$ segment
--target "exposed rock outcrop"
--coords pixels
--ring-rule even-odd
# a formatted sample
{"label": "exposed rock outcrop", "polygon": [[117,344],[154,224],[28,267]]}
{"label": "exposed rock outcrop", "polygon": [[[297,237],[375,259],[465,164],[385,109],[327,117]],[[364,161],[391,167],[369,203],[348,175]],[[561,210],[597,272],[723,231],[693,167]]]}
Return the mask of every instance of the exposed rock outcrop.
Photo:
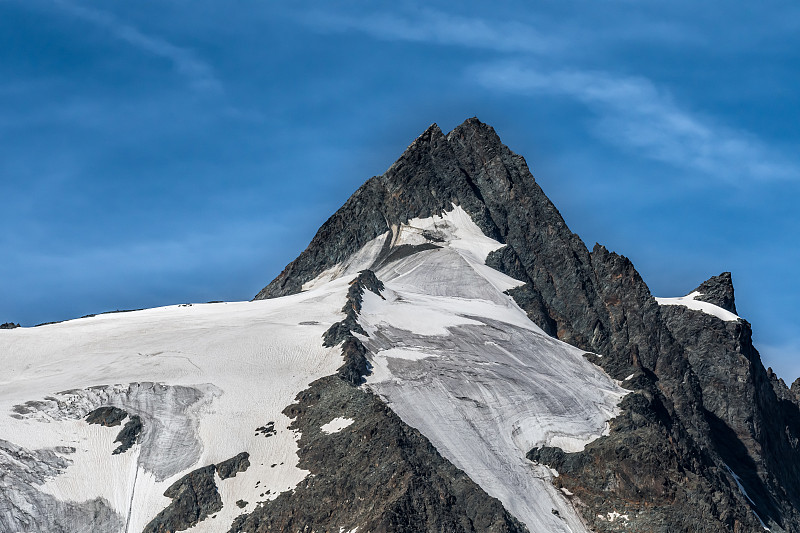
{"label": "exposed rock outcrop", "polygon": [[103,406],[94,410],[87,415],[85,419],[90,424],[97,424],[108,427],[118,426],[128,415],[127,411],[111,406]]}
{"label": "exposed rock outcrop", "polygon": [[[489,496],[464,474],[441,456],[425,437],[402,422],[383,401],[374,395],[351,385],[338,376],[329,376],[314,383],[297,397],[297,402],[283,412],[294,420],[289,428],[300,431],[298,466],[311,472],[292,492],[283,493],[274,500],[263,502],[252,512],[238,517],[229,532],[310,531],[368,531],[377,533],[390,532],[453,532],[520,533],[528,530],[505,511],[499,501]],[[336,416],[354,420],[343,431],[327,433],[319,429]]]}
{"label": "exposed rock outcrop", "polygon": [[[680,341],[701,385],[703,404],[711,430],[710,436],[716,452],[741,484],[753,509],[763,520],[791,531],[797,531],[800,516],[797,512],[800,507],[800,411],[790,389],[769,370],[765,369],[753,344],[750,324],[746,320],[724,321],[714,316],[680,306],[664,306],[661,313],[671,333]],[[708,279],[695,290],[703,295],[695,297],[736,313],[730,272]]]}
{"label": "exposed rock outcrop", "polygon": [[245,452],[241,452],[232,458],[217,464],[215,468],[221,480],[224,480],[236,476],[237,473],[246,471],[250,467],[249,457],[249,453]]}
{"label": "exposed rock outcrop", "polygon": [[223,501],[220,495],[215,479],[215,471],[221,480],[235,477],[237,473],[246,471],[250,465],[248,452],[241,452],[235,456],[215,465],[210,465],[196,469],[182,477],[174,483],[164,492],[164,496],[170,498],[174,501],[156,516],[144,529],[144,533],[168,533],[189,529],[223,508]]}
{"label": "exposed rock outcrop", "polygon": [[366,335],[366,333],[358,323],[358,314],[361,309],[364,291],[368,290],[382,297],[380,293],[383,289],[383,283],[379,281],[372,270],[364,270],[350,283],[345,304],[342,310],[345,314],[345,319],[332,325],[325,333],[323,337],[323,344],[328,347],[336,346],[342,342],[342,351],[345,361],[344,365],[338,369],[338,375],[343,379],[353,385],[360,385],[363,381],[363,377],[369,374],[369,364],[366,357],[366,349],[353,332]]}
{"label": "exposed rock outcrop", "polygon": [[[132,415],[128,420],[118,434],[114,441],[121,444],[111,453],[115,455],[126,452],[137,442],[142,431],[143,425],[140,417],[136,415]],[[86,421],[90,424],[96,424],[108,427],[112,427],[120,425],[123,420],[128,417],[128,412],[113,406],[104,406],[96,409],[89,413],[86,417]]]}
{"label": "exposed rock outcrop", "polygon": [[222,509],[223,503],[214,479],[215,465],[210,465],[195,470],[184,476],[168,488],[163,494],[167,497],[173,499],[172,503],[155,517],[144,529],[142,533],[168,533],[185,530],[195,525],[212,514]]}
{"label": "exposed rock outcrop", "polygon": [[732,277],[730,272],[723,272],[721,275],[715,276],[704,282],[694,291],[701,293],[695,299],[711,303],[735,314],[738,314],[736,310]]}
{"label": "exposed rock outcrop", "polygon": [[134,445],[138,440],[143,428],[143,425],[140,417],[136,415],[131,416],[117,436],[114,442],[118,442],[121,444],[111,453],[116,454],[124,453]]}

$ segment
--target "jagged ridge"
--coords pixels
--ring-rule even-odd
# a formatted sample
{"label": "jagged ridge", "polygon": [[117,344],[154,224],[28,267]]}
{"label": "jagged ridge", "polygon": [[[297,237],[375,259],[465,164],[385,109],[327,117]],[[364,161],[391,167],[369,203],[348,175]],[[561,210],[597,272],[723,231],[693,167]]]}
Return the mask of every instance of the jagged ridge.
{"label": "jagged ridge", "polygon": [[[728,396],[729,405],[757,404],[743,409],[753,411],[756,428],[736,432],[735,419],[720,417],[705,397],[715,395],[706,361],[714,356],[707,346],[698,345],[670,316],[682,310],[662,311],[631,262],[597,244],[591,252],[572,231],[535,181],[524,160],[502,144],[493,129],[473,117],[446,135],[434,124],[420,136],[385,174],[371,178],[322,226],[306,250],[255,297],[261,299],[299,292],[304,284],[352,255],[370,240],[415,217],[426,217],[449,210],[453,203],[462,207],[486,235],[508,245],[489,256],[487,264],[526,283],[509,292],[534,322],[555,337],[603,357],[590,358],[619,380],[632,373],[639,377],[629,384],[643,400],[624,415],[649,423],[617,423],[612,435],[593,444],[594,460],[623,452],[631,439],[638,446],[664,450],[660,456],[643,456],[627,466],[636,468],[637,476],[620,476],[624,461],[608,471],[603,481],[617,487],[610,494],[602,484],[587,482],[587,473],[575,468],[572,488],[583,492],[584,516],[601,531],[619,526],[595,520],[600,502],[642,514],[641,526],[657,531],[744,531],[761,529],[751,507],[774,528],[800,531],[794,488],[800,478],[797,439],[789,429],[795,419],[796,395],[766,372],[749,338],[749,325],[738,330],[720,332],[717,347],[726,353],[741,353],[746,363],[739,374],[746,384],[747,394]],[[727,272],[697,287],[702,299],[736,313],[732,285]],[[737,489],[737,479],[726,469],[730,439],[746,450],[752,461],[737,462],[742,485],[758,495],[752,503]],[[684,483],[688,474],[693,481],[691,491],[661,490],[657,506],[652,488],[660,483],[676,488]],[[767,451],[762,458],[750,444],[751,440]],[[780,413],[771,424],[763,422],[770,412]],[[685,516],[693,516],[702,523],[687,524]]]}

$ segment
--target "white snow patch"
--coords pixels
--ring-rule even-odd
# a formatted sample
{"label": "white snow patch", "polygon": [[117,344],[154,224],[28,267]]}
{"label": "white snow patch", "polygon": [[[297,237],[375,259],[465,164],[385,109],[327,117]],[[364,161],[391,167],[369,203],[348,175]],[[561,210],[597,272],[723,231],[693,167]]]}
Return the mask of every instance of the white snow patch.
{"label": "white snow patch", "polygon": [[606,521],[613,522],[620,519],[622,520],[629,521],[629,514],[621,514],[615,511],[610,512],[606,513],[606,515],[598,514],[597,517],[602,520]]}
{"label": "white snow patch", "polygon": [[356,276],[358,272],[372,265],[379,255],[384,246],[386,239],[390,237],[387,232],[376,238],[371,240],[367,244],[345,261],[327,269],[312,280],[305,283],[301,286],[302,291],[307,291],[321,286],[331,281],[342,278],[352,278]]}
{"label": "white snow patch", "polygon": [[352,419],[342,417],[338,417],[325,424],[320,427],[321,431],[327,434],[337,433],[351,425],[355,421]]}
{"label": "white snow patch", "polygon": [[695,291],[683,297],[666,298],[656,297],[656,300],[659,305],[682,305],[691,309],[705,313],[716,317],[724,321],[735,321],[740,320],[739,316],[718,306],[705,301],[696,300],[696,296],[701,296],[701,292]]}
{"label": "white snow patch", "polygon": [[[722,463],[733,478],[743,496],[755,507],[757,507],[755,503],[751,498],[743,486],[740,478],[727,464]],[[759,521],[764,530],[771,530],[766,525],[758,514],[755,509],[751,509]]]}
{"label": "white snow patch", "polygon": [[[386,317],[388,324],[396,328],[432,336],[449,334],[448,327],[470,324],[477,325],[481,323],[464,315],[457,315],[435,305],[425,305],[425,302],[434,301],[438,298],[419,294],[411,294],[398,298],[396,293],[390,289],[383,291],[382,298],[370,291],[365,291],[361,305],[373,307],[393,304],[391,315]],[[469,301],[463,302],[469,307]],[[457,305],[457,302],[449,302]]]}
{"label": "white snow patch", "polygon": [[635,374],[630,374],[630,375],[626,377],[623,381],[627,381],[633,378]]}
{"label": "white snow patch", "polygon": [[[86,501],[95,497],[99,480],[118,489],[107,493],[111,506],[118,511],[126,511],[132,496],[131,492],[137,472],[137,460],[142,447],[135,445],[126,453],[112,456],[112,451],[120,444],[113,442],[122,426],[108,427],[86,423],[80,419],[50,423],[57,426],[56,434],[68,437],[59,442],[61,446],[70,446],[76,449],[74,453],[63,455],[74,462],[62,475],[50,479],[39,489],[61,500],[78,501]],[[34,432],[41,433],[52,431],[51,426],[43,430],[40,423],[33,423],[29,429]],[[169,503],[169,499],[162,496],[164,502]]]}

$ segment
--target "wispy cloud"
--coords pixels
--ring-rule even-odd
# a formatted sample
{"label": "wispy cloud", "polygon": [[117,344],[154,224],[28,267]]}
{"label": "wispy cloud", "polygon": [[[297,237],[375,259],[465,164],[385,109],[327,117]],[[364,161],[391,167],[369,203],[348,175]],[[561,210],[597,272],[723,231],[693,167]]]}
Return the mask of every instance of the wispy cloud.
{"label": "wispy cloud", "polygon": [[[548,95],[568,98],[582,103],[594,114],[593,133],[603,141],[650,159],[668,163],[676,167],[699,172],[733,184],[741,184],[751,180],[800,180],[800,162],[786,156],[751,133],[728,125],[678,102],[666,90],[647,78],[614,74],[608,71],[567,68],[577,41],[584,47],[608,45],[615,37],[598,30],[571,31],[568,44],[563,41],[564,36],[520,22],[458,16],[431,9],[402,10],[347,14],[319,11],[304,15],[303,22],[319,31],[357,32],[378,40],[426,43],[432,45],[456,46],[497,52],[506,57],[502,62],[475,66],[469,72],[469,78],[494,91],[535,96]],[[668,25],[648,29],[661,31],[660,40],[683,42],[686,38],[683,27]],[[537,68],[525,67],[519,60],[524,57]]]}
{"label": "wispy cloud", "polygon": [[211,66],[200,58],[190,49],[178,46],[160,37],[147,34],[135,27],[120,20],[110,13],[96,9],[74,4],[64,0],[55,0],[56,5],[66,12],[75,17],[105,29],[116,38],[147,53],[163,58],[171,62],[176,70],[188,80],[192,88],[198,91],[211,92],[217,92],[222,89],[222,85]]}
{"label": "wispy cloud", "polygon": [[421,9],[410,13],[370,13],[358,15],[344,15],[335,13],[316,11],[303,16],[303,22],[321,30],[336,32],[357,31],[381,40],[429,43],[444,45],[451,45],[505,52],[546,52],[561,46],[561,41],[553,36],[546,35],[529,25],[516,22],[492,22],[479,18],[463,17],[431,9]]}
{"label": "wispy cloud", "polygon": [[643,77],[619,76],[599,71],[537,69],[524,67],[516,63],[477,66],[470,75],[486,88],[532,96],[549,95],[571,98],[582,103],[595,114],[594,131],[605,141],[639,153],[649,158],[669,163],[675,166],[699,171],[733,183],[746,179],[800,179],[800,164],[787,160],[748,132],[727,127],[679,105],[669,93]]}

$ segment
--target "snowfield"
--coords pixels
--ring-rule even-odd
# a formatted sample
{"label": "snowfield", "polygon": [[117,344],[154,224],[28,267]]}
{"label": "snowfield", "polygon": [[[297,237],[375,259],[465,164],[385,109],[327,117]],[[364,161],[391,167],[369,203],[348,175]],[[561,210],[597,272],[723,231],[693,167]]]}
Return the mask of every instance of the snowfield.
{"label": "snowfield", "polygon": [[681,305],[693,310],[699,311],[709,315],[714,316],[724,321],[736,321],[741,320],[739,316],[716,305],[696,299],[697,296],[701,296],[700,292],[696,291],[682,297],[673,297],[669,298],[659,297],[655,298],[659,305]]}
{"label": "snowfield", "polygon": [[[339,348],[323,348],[320,337],[330,324],[342,318],[340,311],[348,283],[343,279],[316,290],[276,300],[163,307],[135,312],[103,315],[39,327],[3,331],[0,340],[0,366],[3,370],[0,385],[0,438],[29,450],[52,449],[71,464],[43,484],[31,483],[35,488],[60,500],[79,502],[103,499],[120,518],[125,527],[116,531],[139,531],[172,500],[162,495],[166,488],[190,470],[229,459],[244,450],[250,454],[250,468],[226,480],[215,479],[225,505],[216,518],[200,522],[192,531],[227,531],[234,517],[253,508],[256,504],[294,487],[308,473],[297,468],[296,435],[286,429],[290,422],[281,412],[310,382],[333,373],[343,363]],[[87,424],[82,418],[97,406],[111,404],[141,416],[144,424],[142,443],[125,453],[112,455],[119,428]],[[268,437],[254,430],[272,421],[277,434]],[[29,502],[35,515],[45,499]],[[10,487],[0,487],[0,497],[8,497]],[[241,499],[249,503],[243,510],[234,504]],[[30,400],[39,403],[16,409]]]}
{"label": "snowfield", "polygon": [[426,237],[440,248],[427,249],[374,269],[385,285],[382,297],[366,291],[360,321],[370,337],[360,337],[373,355],[373,374],[367,378],[368,386],[381,395],[402,419],[428,437],[443,456],[459,467],[533,532],[578,532],[587,530],[562,491],[556,490],[550,481],[556,473],[547,467],[533,464],[524,455],[535,446],[556,446],[568,451],[578,451],[608,430],[608,421],[618,413],[617,403],[627,393],[599,368],[586,360],[582,351],[544,334],[504,291],[521,283],[485,265],[486,256],[503,245],[485,236],[460,207],[442,216],[414,220],[394,231],[393,242],[397,244],[421,245]]}
{"label": "snowfield", "polygon": [[[378,393],[406,423],[422,432],[444,455],[534,532],[587,532],[566,494],[550,483],[557,473],[524,458],[532,447],[548,445],[576,452],[605,432],[626,391],[583,356],[583,352],[544,334],[504,292],[520,283],[484,265],[487,254],[503,245],[484,236],[461,207],[437,217],[414,219],[373,240],[352,257],[305,284],[301,294],[263,301],[173,306],[126,313],[101,315],[46,326],[0,331],[0,468],[15,474],[0,484],[0,495],[34,516],[46,507],[54,517],[42,517],[29,530],[48,531],[57,518],[79,530],[86,516],[104,517],[94,531],[140,531],[172,501],[162,494],[173,482],[195,469],[249,452],[250,468],[226,480],[216,477],[224,508],[190,531],[226,532],[235,517],[297,485],[308,473],[297,468],[297,435],[287,429],[290,421],[280,412],[314,380],[334,373],[342,363],[340,347],[323,348],[322,334],[341,318],[349,281],[362,269],[371,268],[385,285],[381,296],[365,291],[359,322],[369,336],[358,336],[371,352],[372,373],[364,386]],[[85,414],[107,404],[141,417],[144,429],[139,442],[126,452],[112,455],[119,428],[87,424]],[[352,419],[336,418],[321,427],[331,434],[350,426]],[[15,523],[14,510],[0,514],[0,527]],[[21,466],[26,453],[40,466],[35,469]]]}

